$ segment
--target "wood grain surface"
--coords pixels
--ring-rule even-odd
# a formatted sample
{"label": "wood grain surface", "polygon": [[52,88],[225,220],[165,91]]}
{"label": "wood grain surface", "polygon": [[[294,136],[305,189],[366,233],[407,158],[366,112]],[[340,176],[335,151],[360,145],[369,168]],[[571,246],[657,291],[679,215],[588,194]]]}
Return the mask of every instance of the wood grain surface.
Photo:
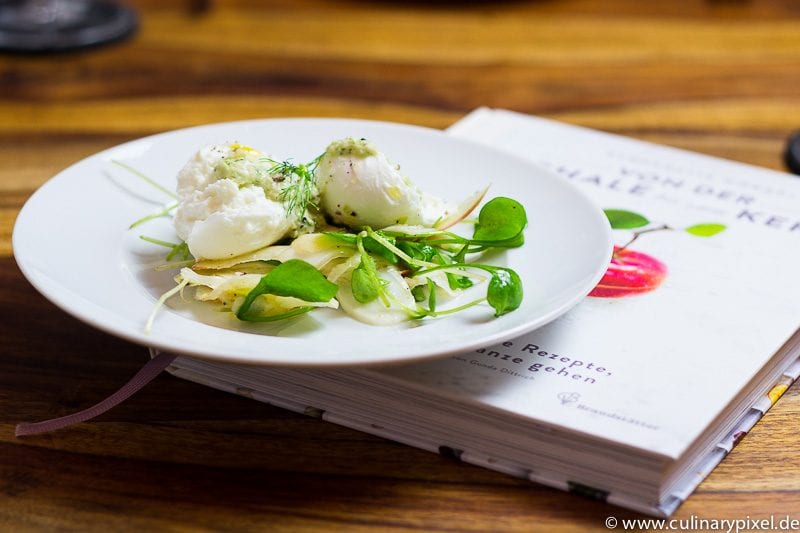
{"label": "wood grain surface", "polygon": [[[147,350],[91,329],[57,309],[29,286],[14,262],[11,245],[12,223],[27,197],[57,171],[94,152],[143,135],[191,125],[235,119],[293,116],[359,117],[445,127],[476,106],[503,107],[777,169],[787,134],[800,127],[800,4],[792,0],[639,2],[635,0],[446,1],[288,0],[173,1],[138,0],[141,30],[127,42],[61,55],[0,55],[0,329],[0,531],[218,530],[273,530],[574,531],[603,530],[606,516],[637,517],[631,513],[163,375],[132,399],[92,422],[44,436],[15,439],[13,424],[63,415],[92,405],[123,383],[146,361]],[[795,385],[677,512],[676,518],[800,517],[800,393]]]}

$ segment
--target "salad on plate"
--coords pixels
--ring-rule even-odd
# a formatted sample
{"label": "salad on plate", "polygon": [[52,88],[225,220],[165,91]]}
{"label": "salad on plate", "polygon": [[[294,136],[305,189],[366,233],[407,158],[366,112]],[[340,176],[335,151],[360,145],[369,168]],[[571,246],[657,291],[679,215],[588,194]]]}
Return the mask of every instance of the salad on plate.
{"label": "salad on plate", "polygon": [[[448,315],[480,304],[499,317],[520,307],[523,294],[521,277],[510,267],[492,264],[497,251],[522,246],[527,219],[524,207],[512,198],[496,197],[482,204],[488,188],[476,191],[455,204],[425,192],[370,142],[365,139],[346,138],[331,142],[323,153],[308,163],[294,164],[237,142],[202,147],[178,173],[176,194],[157,186],[174,197],[175,202],[131,225],[135,227],[158,216],[172,214],[179,244],[143,236],[143,240],[169,248],[166,263],[157,268],[177,270],[175,288],[162,295],[147,324],[149,330],[160,305],[190,286],[196,300],[213,303],[245,322],[268,322],[292,318],[321,307],[339,308],[356,320],[373,325],[387,325]],[[471,229],[469,237],[454,227]],[[123,163],[117,163],[131,171],[141,174]]]}

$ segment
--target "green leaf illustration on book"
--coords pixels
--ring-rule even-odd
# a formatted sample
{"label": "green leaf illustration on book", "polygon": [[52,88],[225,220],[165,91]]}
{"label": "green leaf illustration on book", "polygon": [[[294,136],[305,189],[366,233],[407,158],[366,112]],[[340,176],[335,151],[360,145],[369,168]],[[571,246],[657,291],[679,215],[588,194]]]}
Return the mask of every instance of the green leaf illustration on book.
{"label": "green leaf illustration on book", "polygon": [[704,237],[711,237],[725,230],[726,226],[721,224],[713,223],[701,223],[685,228],[686,232],[695,236]]}
{"label": "green leaf illustration on book", "polygon": [[612,229],[633,229],[646,226],[651,223],[647,218],[640,214],[630,211],[618,209],[603,209],[611,225]]}
{"label": "green leaf illustration on book", "polygon": [[[606,273],[596,287],[588,295],[594,297],[615,298],[646,293],[654,290],[660,286],[666,277],[668,271],[665,263],[650,255],[633,250],[629,247],[642,235],[662,231],[674,231],[678,229],[667,224],[653,225],[646,216],[632,211],[620,209],[603,209],[613,230],[627,230],[632,232],[631,238],[622,246],[615,245],[610,265]],[[703,222],[691,225],[681,230],[692,236],[707,238],[719,234],[727,228],[724,224]]]}

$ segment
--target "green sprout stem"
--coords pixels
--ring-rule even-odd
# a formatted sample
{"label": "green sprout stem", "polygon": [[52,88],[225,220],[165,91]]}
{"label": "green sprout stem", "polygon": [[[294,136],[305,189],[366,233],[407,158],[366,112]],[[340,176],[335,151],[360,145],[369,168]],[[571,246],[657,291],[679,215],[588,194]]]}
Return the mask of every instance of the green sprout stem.
{"label": "green sprout stem", "polygon": [[423,318],[427,316],[432,317],[436,317],[448,315],[456,313],[487,301],[487,297],[482,297],[457,307],[441,310],[431,311],[420,307],[416,312],[416,314],[411,314],[415,318]]}
{"label": "green sprout stem", "polygon": [[402,259],[411,266],[415,266],[420,268],[433,267],[439,266],[437,264],[425,261],[422,261],[411,257],[379,234],[370,228],[365,229],[366,234],[384,247],[392,252]]}
{"label": "green sprout stem", "polygon": [[128,229],[132,229],[144,223],[154,219],[169,215],[178,205],[176,201],[172,203],[167,205],[161,210],[146,216],[134,222],[130,225]]}
{"label": "green sprout stem", "polygon": [[154,244],[172,249],[180,245],[175,243],[174,243],[143,235],[140,235],[140,239],[147,242]]}
{"label": "green sprout stem", "polygon": [[165,194],[177,200],[178,196],[173,192],[158,183],[140,171],[118,160],[111,160],[112,163],[120,167],[137,176],[142,179],[149,184]]}

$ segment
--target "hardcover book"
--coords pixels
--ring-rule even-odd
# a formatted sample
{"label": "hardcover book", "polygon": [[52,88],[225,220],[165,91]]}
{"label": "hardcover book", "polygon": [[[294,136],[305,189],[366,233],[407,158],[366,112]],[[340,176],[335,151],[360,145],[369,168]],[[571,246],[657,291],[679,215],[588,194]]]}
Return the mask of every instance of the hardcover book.
{"label": "hardcover book", "polygon": [[[800,179],[786,174],[502,110],[478,109],[450,128],[449,134],[484,143],[537,163],[578,186],[605,210],[615,234],[615,251],[605,276],[585,300],[553,323],[518,338],[448,358],[382,368],[319,370],[255,367],[178,357],[169,368],[174,375],[519,477],[653,515],[668,517],[800,375],[800,278],[795,271],[800,258]],[[550,261],[548,250],[526,243],[531,261]],[[530,212],[530,224],[548,224]]]}

